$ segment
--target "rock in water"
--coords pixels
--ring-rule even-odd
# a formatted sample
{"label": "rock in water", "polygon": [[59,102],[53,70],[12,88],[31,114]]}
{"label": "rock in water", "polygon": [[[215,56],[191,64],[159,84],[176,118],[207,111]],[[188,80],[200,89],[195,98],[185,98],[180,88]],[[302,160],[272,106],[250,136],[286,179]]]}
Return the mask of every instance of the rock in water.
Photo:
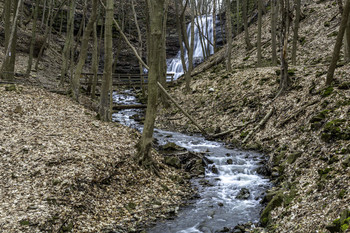
{"label": "rock in water", "polygon": [[244,188],[242,188],[239,193],[236,197],[236,199],[246,200],[249,199],[250,195],[250,191],[248,189]]}

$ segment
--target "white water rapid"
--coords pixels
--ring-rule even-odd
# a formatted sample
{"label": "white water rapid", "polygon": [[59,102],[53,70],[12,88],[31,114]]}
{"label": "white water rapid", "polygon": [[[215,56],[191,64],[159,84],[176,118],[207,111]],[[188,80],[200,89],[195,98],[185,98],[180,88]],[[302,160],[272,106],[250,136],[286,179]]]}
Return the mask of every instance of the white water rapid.
{"label": "white water rapid", "polygon": [[[194,19],[195,20],[194,33],[194,42],[193,63],[197,63],[202,62],[205,56],[205,52],[206,48],[209,51],[210,55],[214,53],[214,48],[212,44],[213,42],[213,16],[199,16]],[[181,59],[181,51],[179,51],[177,55],[173,58],[167,60],[167,73],[174,73],[174,80],[178,79],[182,75],[184,74],[184,71]],[[190,45],[191,31],[191,23],[189,23],[187,27],[187,32],[189,43]],[[189,67],[188,54],[184,44],[185,53],[185,57],[186,66]],[[208,38],[210,41],[209,43]]]}

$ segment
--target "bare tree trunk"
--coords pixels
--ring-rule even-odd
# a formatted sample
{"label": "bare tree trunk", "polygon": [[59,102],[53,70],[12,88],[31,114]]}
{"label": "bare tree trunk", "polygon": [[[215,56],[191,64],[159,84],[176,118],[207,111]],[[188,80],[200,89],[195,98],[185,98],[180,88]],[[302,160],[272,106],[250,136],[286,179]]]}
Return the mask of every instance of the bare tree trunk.
{"label": "bare tree trunk", "polygon": [[195,8],[194,10],[195,1],[193,0],[191,0],[191,26],[190,30],[191,30],[190,44],[190,48],[188,51],[188,70],[185,74],[186,87],[185,88],[186,93],[189,93],[191,89],[190,87],[191,77],[191,73],[193,69],[193,62],[194,44],[194,20]]}
{"label": "bare tree trunk", "polygon": [[[158,81],[164,86],[166,86],[167,71],[166,56],[166,34],[167,16],[167,12],[166,10],[163,14],[163,18],[162,35],[162,42],[161,46],[162,46],[160,57],[161,55],[160,62],[161,62],[160,66],[162,66],[161,70],[163,73],[159,76],[158,77]],[[161,92],[159,94],[162,105],[164,108],[168,108],[171,106],[170,105],[165,94]],[[167,9],[168,9],[169,1],[170,0],[165,0],[164,4],[164,8]]]}
{"label": "bare tree trunk", "polygon": [[36,0],[35,4],[34,17],[32,25],[32,36],[30,44],[30,48],[29,55],[28,64],[26,74],[26,78],[29,78],[32,66],[33,61],[34,45],[35,41],[36,43],[36,32],[37,28],[36,27],[37,23],[38,15],[40,0]]}
{"label": "bare tree trunk", "polygon": [[337,35],[336,43],[334,47],[331,64],[330,65],[327,74],[326,85],[328,86],[332,84],[333,80],[334,73],[336,66],[337,62],[339,59],[339,55],[342,43],[342,42],[346,28],[347,22],[349,17],[350,7],[350,0],[346,0],[346,1],[344,9],[341,20],[341,25],[340,23],[339,31]]}
{"label": "bare tree trunk", "polygon": [[93,44],[92,63],[92,68],[93,76],[91,94],[91,98],[94,99],[96,98],[96,89],[98,78],[97,74],[98,72],[98,64],[99,66],[98,57],[98,44],[97,27],[97,23],[95,20],[93,27]]}
{"label": "bare tree trunk", "polygon": [[162,30],[163,26],[163,13],[168,9],[164,9],[165,0],[147,0],[149,12],[150,35],[149,46],[150,46],[149,53],[150,51],[149,60],[150,66],[148,78],[148,98],[145,122],[143,132],[139,144],[138,153],[134,156],[137,162],[145,167],[151,168],[153,171],[157,171],[153,160],[151,154],[151,150],[153,138],[154,124],[156,116],[157,110],[157,100],[158,94],[157,77],[165,72],[161,69],[164,69],[160,60],[161,56],[158,55],[161,53],[162,46],[159,46],[163,43],[162,39],[164,38],[162,34],[165,30]]}
{"label": "bare tree trunk", "polygon": [[109,98],[108,94],[111,95],[113,94],[110,91],[110,86],[112,85],[113,51],[112,31],[114,16],[114,0],[106,0],[106,8],[105,31],[105,58],[104,73],[102,82],[101,93],[99,112],[102,120],[107,121],[111,120],[110,119],[109,102]]}
{"label": "bare tree trunk", "polygon": [[232,70],[231,61],[232,40],[232,28],[231,15],[230,0],[226,0],[226,17],[227,37],[227,41],[226,62],[226,70],[230,72]]}
{"label": "bare tree trunk", "polygon": [[272,65],[275,66],[277,65],[277,60],[276,35],[276,28],[277,14],[276,9],[277,11],[276,0],[272,0],[271,3],[271,14],[272,12],[271,19],[271,32],[272,50]]}
{"label": "bare tree trunk", "polygon": [[66,39],[62,55],[61,77],[60,84],[61,86],[63,86],[65,78],[66,78],[68,70],[68,63],[71,49],[74,37],[74,17],[76,4],[76,0],[71,0],[70,10],[68,14],[69,14],[67,24],[67,28]]}
{"label": "bare tree trunk", "polygon": [[237,28],[236,32],[237,30],[237,36],[240,32],[240,13],[239,6],[240,8],[239,0],[236,0],[236,9],[237,7],[236,11],[237,17],[237,21],[236,26],[237,26],[236,30]]}
{"label": "bare tree trunk", "polygon": [[[17,32],[17,22],[22,1],[23,0],[16,0],[14,3],[14,15],[12,23],[12,26],[8,39],[5,44],[6,46],[5,57],[2,64],[0,71],[0,74],[2,78],[11,80],[14,76],[15,60],[16,54]],[[7,14],[11,14],[9,13],[5,13],[6,17],[10,20],[10,15],[9,18]],[[9,28],[6,28],[7,32],[9,32]],[[6,20],[6,24],[10,22]],[[11,3],[7,3],[10,4],[9,7]],[[8,7],[8,5],[5,6]]]}
{"label": "bare tree trunk", "polygon": [[300,19],[300,14],[301,8],[300,10],[301,0],[296,0],[296,16],[294,24],[294,34],[293,39],[292,56],[292,64],[295,65],[296,65],[296,54],[297,50],[298,34]]}
{"label": "bare tree trunk", "polygon": [[216,40],[216,0],[213,0],[213,16],[212,14],[213,22],[213,44],[214,54],[217,50],[216,43],[217,38]]}
{"label": "bare tree trunk", "polygon": [[289,21],[289,0],[284,0],[282,1],[281,2],[281,13],[282,17],[281,22],[281,46],[283,46],[281,49],[281,76],[279,90],[278,95],[277,93],[276,98],[279,96],[289,87],[290,83],[290,79],[288,76],[288,72],[287,51],[288,43]]}
{"label": "bare tree trunk", "polygon": [[80,50],[79,58],[77,66],[75,70],[74,75],[72,79],[72,89],[73,97],[76,101],[80,101],[79,100],[80,78],[85,61],[87,56],[88,46],[89,39],[93,30],[93,26],[96,20],[97,16],[98,0],[93,0],[92,3],[92,12],[88,23],[84,31],[82,42]]}
{"label": "bare tree trunk", "polygon": [[[185,73],[187,73],[187,68],[185,60],[185,52],[183,44],[184,43],[183,38],[186,39],[187,37],[181,34],[184,32],[181,29],[181,21],[183,18],[183,14],[179,15],[179,1],[182,1],[180,0],[176,0],[175,2],[176,18],[177,28],[178,38],[179,36],[180,51],[181,59],[184,72]],[[184,8],[185,9],[187,5],[187,1]],[[182,7],[182,4],[181,5]]]}
{"label": "bare tree trunk", "polygon": [[[137,28],[138,36],[138,45],[139,43],[138,50],[139,55],[142,59],[142,51],[143,47],[142,36],[138,21],[136,11],[135,12],[134,0],[131,1],[132,9],[133,13],[136,27]],[[140,72],[141,84],[142,96],[145,97],[145,90],[143,74],[143,67],[141,62],[139,62]]]}
{"label": "bare tree trunk", "polygon": [[242,12],[244,24],[245,37],[245,41],[247,48],[247,50],[251,50],[253,47],[253,46],[250,42],[249,36],[248,21],[247,17],[248,3],[247,5],[248,0],[243,0]]}
{"label": "bare tree trunk", "polygon": [[258,25],[257,42],[257,66],[260,67],[261,67],[262,64],[261,63],[262,56],[261,51],[261,40],[262,22],[262,0],[258,0]]}
{"label": "bare tree trunk", "polygon": [[347,24],[345,34],[345,54],[344,52],[345,56],[345,60],[346,62],[350,62],[350,15],[347,22]]}

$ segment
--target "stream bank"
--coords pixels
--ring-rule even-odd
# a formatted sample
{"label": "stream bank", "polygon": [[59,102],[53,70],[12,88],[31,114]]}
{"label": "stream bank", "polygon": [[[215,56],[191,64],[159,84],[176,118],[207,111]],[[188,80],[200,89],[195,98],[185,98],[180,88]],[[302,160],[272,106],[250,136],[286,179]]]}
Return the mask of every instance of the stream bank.
{"label": "stream bank", "polygon": [[[189,172],[187,176],[191,178],[192,187],[196,190],[198,194],[196,199],[189,202],[187,206],[181,209],[172,220],[157,222],[155,227],[147,229],[147,232],[153,233],[178,232],[186,233],[199,232],[218,232],[225,229],[229,231],[232,230],[239,224],[250,222],[250,226],[258,225],[260,213],[262,208],[261,203],[265,194],[265,190],[270,187],[269,180],[258,174],[265,170],[263,167],[265,163],[263,155],[250,151],[242,151],[231,147],[220,142],[210,141],[199,135],[189,135],[157,129],[155,129],[154,135],[156,143],[164,156],[164,163],[176,168],[182,168],[184,173]],[[134,109],[122,110],[113,115],[113,120],[142,131],[142,126],[139,122],[142,118],[142,110]],[[136,98],[131,91],[124,91],[123,93],[115,94],[113,99],[119,104],[137,104]]]}

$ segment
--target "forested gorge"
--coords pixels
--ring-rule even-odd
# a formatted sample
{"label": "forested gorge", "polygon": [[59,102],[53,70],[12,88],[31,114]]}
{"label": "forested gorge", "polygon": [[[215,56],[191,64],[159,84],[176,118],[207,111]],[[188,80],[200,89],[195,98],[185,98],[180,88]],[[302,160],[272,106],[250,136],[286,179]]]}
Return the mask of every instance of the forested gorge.
{"label": "forested gorge", "polygon": [[[0,232],[350,232],[350,0],[67,0],[2,0],[0,4],[0,118]],[[180,230],[181,221],[188,223]]]}

